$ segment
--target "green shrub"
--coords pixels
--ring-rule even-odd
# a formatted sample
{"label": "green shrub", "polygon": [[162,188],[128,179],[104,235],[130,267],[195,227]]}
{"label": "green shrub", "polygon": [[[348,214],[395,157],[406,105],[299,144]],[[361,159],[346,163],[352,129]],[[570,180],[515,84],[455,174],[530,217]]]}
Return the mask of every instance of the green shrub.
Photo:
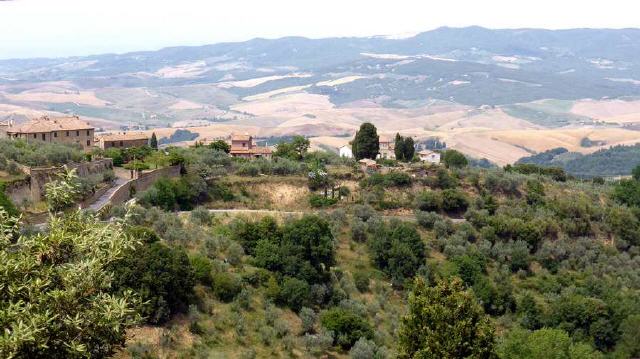
{"label": "green shrub", "polygon": [[15,206],[8,197],[5,193],[6,184],[0,182],[0,209],[2,209],[11,217],[17,217],[19,214],[19,212]]}
{"label": "green shrub", "polygon": [[334,307],[321,314],[321,324],[325,329],[334,333],[334,344],[339,346],[344,349],[349,349],[361,338],[371,339],[373,336],[373,330],[370,324],[361,316],[353,312],[340,308]]}
{"label": "green shrub", "polygon": [[234,300],[235,297],[241,292],[242,288],[242,284],[240,279],[233,275],[225,272],[216,273],[213,277],[213,290],[217,298],[222,301],[228,303]]}
{"label": "green shrub", "polygon": [[356,287],[361,293],[368,292],[369,290],[370,281],[369,274],[365,272],[361,271],[360,271],[353,273],[353,277],[354,283]]}
{"label": "green shrub", "polygon": [[417,196],[416,201],[416,207],[421,211],[427,211],[436,212],[440,211],[443,205],[443,198],[441,192],[431,191],[423,191]]}
{"label": "green shrub", "polygon": [[337,198],[326,197],[322,195],[315,194],[311,194],[309,198],[309,203],[311,207],[315,208],[319,208],[328,207],[336,204],[338,200]]}
{"label": "green shrub", "polygon": [[127,289],[131,289],[140,294],[143,301],[147,302],[142,309],[142,315],[146,317],[148,322],[154,324],[161,324],[168,320],[173,314],[186,311],[193,298],[193,287],[195,283],[194,271],[184,250],[170,248],[159,242],[155,242],[140,247],[127,253],[124,257],[111,265],[111,269],[114,274],[113,288],[117,291],[123,291]]}
{"label": "green shrub", "polygon": [[426,229],[433,229],[435,224],[441,217],[437,214],[433,212],[429,212],[417,211],[415,213],[417,223],[422,227]]}
{"label": "green shrub", "polygon": [[302,307],[309,305],[310,299],[310,287],[308,283],[302,280],[296,278],[286,277],[281,285],[277,300],[279,304],[289,307],[295,312],[299,312]]}
{"label": "green shrub", "polygon": [[447,189],[442,192],[442,207],[444,211],[451,212],[465,212],[469,205],[469,202],[466,195],[462,192],[457,190],[451,189]]}
{"label": "green shrub", "polygon": [[194,271],[194,277],[197,282],[206,286],[212,286],[213,282],[213,278],[212,273],[213,269],[213,265],[210,260],[206,257],[201,255],[195,255],[190,258],[190,261]]}

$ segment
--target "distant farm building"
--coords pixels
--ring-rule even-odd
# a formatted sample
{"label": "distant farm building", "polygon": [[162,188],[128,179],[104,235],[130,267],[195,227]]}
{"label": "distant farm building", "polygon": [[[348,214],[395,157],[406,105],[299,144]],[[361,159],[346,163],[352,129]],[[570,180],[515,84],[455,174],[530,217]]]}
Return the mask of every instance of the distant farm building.
{"label": "distant farm building", "polygon": [[418,156],[420,160],[424,162],[433,163],[437,164],[440,163],[440,153],[428,150],[423,150],[418,152]]}
{"label": "distant farm building", "polygon": [[141,147],[149,144],[149,136],[143,133],[119,132],[117,133],[112,133],[100,134],[96,136],[96,144],[99,148],[103,149],[116,148],[124,148]]}
{"label": "distant farm building", "polygon": [[9,126],[6,131],[7,137],[14,139],[22,139],[28,142],[35,142],[40,141],[44,142],[68,144],[75,144],[80,146],[85,150],[91,148],[93,145],[94,134],[95,128],[85,121],[76,116],[64,117],[52,117],[44,116],[29,121],[17,126]]}
{"label": "distant farm building", "polygon": [[386,137],[380,136],[379,137],[379,153],[378,158],[387,159],[395,159],[395,141]]}
{"label": "distant farm building", "polygon": [[257,146],[252,136],[247,134],[242,135],[231,135],[231,145],[230,154],[232,157],[249,158],[258,158],[262,157],[267,158],[271,158],[272,152],[271,148],[267,147]]}

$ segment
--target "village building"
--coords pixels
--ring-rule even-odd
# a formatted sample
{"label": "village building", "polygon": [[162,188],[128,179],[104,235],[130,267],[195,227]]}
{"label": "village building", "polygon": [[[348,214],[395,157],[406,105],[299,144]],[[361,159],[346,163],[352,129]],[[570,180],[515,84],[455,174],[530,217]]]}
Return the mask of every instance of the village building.
{"label": "village building", "polygon": [[418,152],[418,156],[421,161],[430,163],[439,164],[440,162],[440,153],[428,150],[423,150]]}
{"label": "village building", "polygon": [[230,154],[232,157],[249,158],[258,158],[262,157],[267,158],[271,158],[272,152],[271,148],[267,147],[257,146],[254,139],[251,135],[246,134],[242,135],[231,135],[231,143]]}
{"label": "village building", "polygon": [[385,159],[395,159],[395,141],[386,137],[380,136],[379,137],[379,153],[378,158]]}
{"label": "village building", "polygon": [[76,144],[87,150],[93,146],[94,134],[95,128],[85,121],[81,120],[78,116],[60,117],[53,117],[43,116],[16,126],[11,125],[7,128],[6,133],[7,137],[14,139],[22,139],[28,142],[34,142],[38,141],[54,143],[69,144]]}
{"label": "village building", "polygon": [[146,133],[124,132],[119,132],[117,133],[112,133],[98,134],[96,137],[96,146],[104,150],[111,148],[124,148],[141,147],[149,144],[149,137]]}
{"label": "village building", "polygon": [[353,158],[353,153],[350,145],[344,145],[338,149],[340,157],[349,158]]}
{"label": "village building", "polygon": [[0,139],[2,138],[6,138],[7,136],[7,131],[12,125],[13,127],[13,121],[11,120],[7,120],[9,121],[0,121]]}

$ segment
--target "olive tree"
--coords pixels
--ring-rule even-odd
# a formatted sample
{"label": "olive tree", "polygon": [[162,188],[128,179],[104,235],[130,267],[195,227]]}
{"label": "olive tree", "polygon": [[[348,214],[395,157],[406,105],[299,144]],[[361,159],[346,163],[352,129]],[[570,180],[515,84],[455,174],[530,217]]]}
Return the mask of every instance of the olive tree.
{"label": "olive tree", "polygon": [[0,210],[0,277],[0,327],[5,328],[0,340],[0,358],[42,358],[107,357],[125,342],[125,330],[139,321],[137,297],[128,291],[118,294],[111,294],[112,275],[106,268],[136,244],[137,240],[125,234],[122,222],[101,223],[94,217],[78,211],[59,216],[52,216],[46,233],[32,236],[21,236],[15,239],[17,228],[12,228],[7,223],[16,223]]}

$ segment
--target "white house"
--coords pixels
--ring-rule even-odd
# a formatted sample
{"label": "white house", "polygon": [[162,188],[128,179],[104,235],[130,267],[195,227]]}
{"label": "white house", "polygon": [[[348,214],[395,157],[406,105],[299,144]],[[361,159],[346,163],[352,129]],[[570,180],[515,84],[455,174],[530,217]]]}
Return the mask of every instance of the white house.
{"label": "white house", "polygon": [[353,158],[353,155],[351,147],[349,145],[345,145],[339,148],[339,153],[340,157],[351,158]]}
{"label": "white house", "polygon": [[421,161],[431,163],[439,164],[440,162],[440,153],[435,152],[428,150],[423,150],[418,152],[418,155]]}

